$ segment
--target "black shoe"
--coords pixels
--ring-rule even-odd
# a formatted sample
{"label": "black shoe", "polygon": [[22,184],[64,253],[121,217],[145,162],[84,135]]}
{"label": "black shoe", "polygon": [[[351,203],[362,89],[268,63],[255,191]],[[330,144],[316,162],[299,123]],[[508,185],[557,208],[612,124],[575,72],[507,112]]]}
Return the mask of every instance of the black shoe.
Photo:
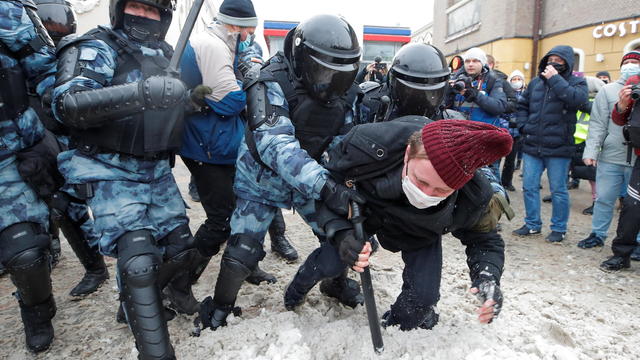
{"label": "black shoe", "polygon": [[552,202],[552,197],[551,195],[547,195],[542,198],[542,202],[548,203]]}
{"label": "black shoe", "polygon": [[70,291],[70,295],[74,297],[83,297],[88,295],[98,290],[106,281],[109,277],[108,271],[106,267],[103,262],[104,267],[93,270],[86,271],[83,277],[79,283]]}
{"label": "black shoe", "polygon": [[277,282],[276,277],[271,274],[264,271],[257,265],[256,268],[245,280],[250,283],[254,285],[260,285],[260,283],[265,282],[268,284],[272,284]]}
{"label": "black shoe", "polygon": [[585,208],[582,212],[583,215],[593,215],[594,203],[592,203],[592,205],[587,208]]}
{"label": "black shoe", "polygon": [[[423,329],[428,330],[432,329],[438,323],[439,319],[439,314],[437,314],[432,306],[425,319],[418,327]],[[400,325],[400,323],[396,320],[395,320],[391,314],[391,310],[388,310],[383,314],[381,324],[383,328],[390,326]],[[411,329],[405,328],[401,325],[401,330],[413,330]]]}
{"label": "black shoe", "polygon": [[579,180],[577,179],[570,181],[567,186],[568,190],[572,190],[580,188],[579,187]]}
{"label": "black shoe", "polygon": [[563,241],[565,237],[565,233],[561,232],[552,231],[546,238],[546,241],[553,243],[558,243]]}
{"label": "black shoe", "polygon": [[606,271],[618,271],[623,269],[630,268],[630,258],[624,258],[620,256],[612,256],[607,260],[601,263],[600,268]]}
{"label": "black shoe", "polygon": [[503,186],[507,191],[514,192],[516,191],[516,188],[511,184],[507,184],[509,185],[503,185]]}
{"label": "black shoe", "polygon": [[287,238],[283,235],[278,235],[271,237],[271,250],[287,261],[290,262],[296,261],[298,258],[298,254],[296,250],[290,243]]}
{"label": "black shoe", "polygon": [[583,249],[587,249],[595,247],[600,247],[604,246],[604,240],[600,237],[595,234],[596,233],[591,233],[588,237],[578,242],[577,246]]}
{"label": "black shoe", "polygon": [[51,320],[56,314],[56,306],[52,295],[42,304],[31,306],[26,306],[19,300],[22,320],[24,327],[26,344],[29,350],[35,353],[47,350],[50,346],[54,337],[54,331]]}
{"label": "black shoe", "polygon": [[350,279],[345,276],[337,277],[339,278],[323,280],[320,285],[320,290],[324,295],[335,298],[344,305],[353,308],[364,303],[364,297],[361,291],[360,286],[355,280]]}
{"label": "black shoe", "polygon": [[195,298],[192,291],[191,286],[188,286],[188,291],[186,292],[175,287],[170,283],[163,291],[163,295],[169,302],[169,307],[174,310],[178,313],[192,315],[198,312],[200,307],[200,304]]}
{"label": "black shoe", "polygon": [[303,304],[310,288],[306,290],[300,289],[295,285],[295,277],[287,286],[284,293],[284,305],[287,310],[292,311],[296,309],[299,306]]}
{"label": "black shoe", "polygon": [[512,234],[520,236],[524,236],[537,235],[541,233],[541,231],[539,230],[535,230],[531,229],[525,224],[520,228],[512,232]]}
{"label": "black shoe", "polygon": [[630,256],[630,259],[634,261],[640,261],[640,245],[636,245],[635,249],[634,250]]}

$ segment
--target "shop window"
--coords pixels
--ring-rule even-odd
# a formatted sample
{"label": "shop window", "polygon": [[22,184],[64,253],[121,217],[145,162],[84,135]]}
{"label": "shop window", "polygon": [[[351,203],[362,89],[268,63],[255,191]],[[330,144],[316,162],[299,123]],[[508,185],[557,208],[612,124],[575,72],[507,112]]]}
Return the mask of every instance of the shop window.
{"label": "shop window", "polygon": [[451,37],[473,31],[479,28],[480,22],[480,8],[478,0],[463,0],[461,1],[457,1],[446,10],[447,18],[447,37]]}

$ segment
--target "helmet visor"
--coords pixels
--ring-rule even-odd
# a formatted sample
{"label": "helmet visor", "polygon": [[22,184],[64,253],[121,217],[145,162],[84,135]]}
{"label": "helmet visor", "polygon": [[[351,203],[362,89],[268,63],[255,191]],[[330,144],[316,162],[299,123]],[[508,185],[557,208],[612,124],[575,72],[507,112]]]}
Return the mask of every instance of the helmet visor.
{"label": "helmet visor", "polygon": [[305,62],[303,78],[304,82],[312,96],[323,101],[329,101],[334,100],[344,95],[353,84],[359,67],[359,62],[347,64],[327,62],[314,55],[308,55],[310,60]]}
{"label": "helmet visor", "polygon": [[59,4],[47,3],[38,5],[37,13],[50,36],[56,41],[63,37],[76,32],[77,22],[74,14],[70,7]]}
{"label": "helmet visor", "polygon": [[415,83],[400,79],[392,75],[390,79],[390,83],[393,100],[397,105],[398,112],[403,115],[418,115],[432,117],[443,101],[447,88],[447,81],[428,83]]}

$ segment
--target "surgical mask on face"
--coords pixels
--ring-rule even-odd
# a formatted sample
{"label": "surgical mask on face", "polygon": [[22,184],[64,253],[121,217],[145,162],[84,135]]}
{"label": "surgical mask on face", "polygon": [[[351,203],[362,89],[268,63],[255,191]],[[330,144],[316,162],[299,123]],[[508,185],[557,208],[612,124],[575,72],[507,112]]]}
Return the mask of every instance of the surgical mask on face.
{"label": "surgical mask on face", "polygon": [[447,198],[445,197],[440,197],[430,196],[422,192],[416,185],[412,183],[408,176],[408,164],[407,166],[407,172],[403,178],[402,183],[402,188],[404,193],[411,205],[419,209],[424,209],[438,205],[441,202]]}
{"label": "surgical mask on face", "polygon": [[254,38],[255,38],[254,34],[249,34],[246,39],[245,41],[241,41],[239,44],[238,48],[238,52],[240,53],[244,51],[253,44]]}
{"label": "surgical mask on face", "polygon": [[626,80],[632,76],[640,74],[640,64],[628,63],[623,65],[622,65],[620,69],[621,75],[622,80]]}
{"label": "surgical mask on face", "polygon": [[524,84],[523,81],[514,81],[510,83],[512,88],[515,90],[518,90],[522,88]]}

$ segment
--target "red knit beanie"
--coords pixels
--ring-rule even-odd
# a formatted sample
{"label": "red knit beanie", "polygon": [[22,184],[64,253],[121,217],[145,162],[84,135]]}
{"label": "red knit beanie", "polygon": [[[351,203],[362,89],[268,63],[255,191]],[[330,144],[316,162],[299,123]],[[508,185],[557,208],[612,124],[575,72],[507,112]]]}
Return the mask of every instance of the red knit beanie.
{"label": "red knit beanie", "polygon": [[422,140],[428,157],[435,169],[446,185],[454,189],[460,189],[474,176],[477,169],[483,166],[491,164],[510,153],[513,142],[512,138],[506,129],[501,129],[485,123],[466,120],[440,120],[428,124],[422,128]]}
{"label": "red knit beanie", "polygon": [[635,59],[639,61],[640,61],[640,51],[636,50],[632,50],[634,51],[630,51],[623,55],[623,57],[621,61],[621,66],[623,62],[628,59]]}

